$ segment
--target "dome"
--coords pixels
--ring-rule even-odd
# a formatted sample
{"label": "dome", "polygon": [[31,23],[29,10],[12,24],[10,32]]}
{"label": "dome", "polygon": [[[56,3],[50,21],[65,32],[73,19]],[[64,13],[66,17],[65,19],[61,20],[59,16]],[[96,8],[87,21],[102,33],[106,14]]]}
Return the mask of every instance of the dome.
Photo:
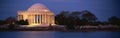
{"label": "dome", "polygon": [[50,10],[43,5],[44,4],[37,3],[33,5],[27,10],[30,11],[41,12],[48,12]]}

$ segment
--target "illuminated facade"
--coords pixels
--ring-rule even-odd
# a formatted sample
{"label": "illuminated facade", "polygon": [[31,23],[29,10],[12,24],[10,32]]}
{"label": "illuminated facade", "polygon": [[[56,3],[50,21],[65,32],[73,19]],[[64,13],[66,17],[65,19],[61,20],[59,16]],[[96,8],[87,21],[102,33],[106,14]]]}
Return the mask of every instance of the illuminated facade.
{"label": "illuminated facade", "polygon": [[43,5],[39,3],[33,5],[26,11],[18,11],[18,21],[21,20],[28,20],[29,25],[51,25],[49,24],[54,25],[55,24],[54,20],[55,16],[54,18],[54,13],[52,12],[47,8]]}

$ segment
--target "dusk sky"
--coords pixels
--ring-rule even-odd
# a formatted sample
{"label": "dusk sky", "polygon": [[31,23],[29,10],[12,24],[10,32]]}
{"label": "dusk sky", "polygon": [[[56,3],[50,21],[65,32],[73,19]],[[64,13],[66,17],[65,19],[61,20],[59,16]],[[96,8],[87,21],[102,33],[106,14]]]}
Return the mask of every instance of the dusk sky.
{"label": "dusk sky", "polygon": [[10,16],[16,17],[17,19],[17,11],[20,10],[26,10],[31,6],[36,3],[40,3],[44,5],[53,12],[55,13],[55,15],[59,14],[60,12],[64,10],[67,11],[76,11],[89,10],[90,11],[98,17],[98,20],[103,21],[108,20],[106,19],[112,16],[115,16],[120,17],[119,15],[120,13],[120,6],[119,2],[120,2],[119,0],[0,0],[0,19],[4,19],[3,20]]}

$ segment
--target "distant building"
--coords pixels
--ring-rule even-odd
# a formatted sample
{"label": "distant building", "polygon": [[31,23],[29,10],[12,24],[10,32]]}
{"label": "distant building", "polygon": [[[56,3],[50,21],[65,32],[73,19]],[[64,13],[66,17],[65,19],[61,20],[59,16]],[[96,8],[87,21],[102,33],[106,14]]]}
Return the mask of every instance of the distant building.
{"label": "distant building", "polygon": [[39,3],[32,5],[28,10],[24,11],[18,11],[18,21],[21,20],[28,20],[29,25],[51,25],[49,24],[54,25],[55,23],[55,17],[53,12],[52,12],[47,8],[43,5]]}

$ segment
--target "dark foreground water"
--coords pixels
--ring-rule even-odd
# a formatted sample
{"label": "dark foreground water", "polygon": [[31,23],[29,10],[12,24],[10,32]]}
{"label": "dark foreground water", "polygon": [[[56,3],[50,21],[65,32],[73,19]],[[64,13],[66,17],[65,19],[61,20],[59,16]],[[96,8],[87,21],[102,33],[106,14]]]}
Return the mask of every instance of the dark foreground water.
{"label": "dark foreground water", "polygon": [[41,31],[26,31],[24,32],[0,32],[0,38],[120,38],[120,32],[55,32]]}

